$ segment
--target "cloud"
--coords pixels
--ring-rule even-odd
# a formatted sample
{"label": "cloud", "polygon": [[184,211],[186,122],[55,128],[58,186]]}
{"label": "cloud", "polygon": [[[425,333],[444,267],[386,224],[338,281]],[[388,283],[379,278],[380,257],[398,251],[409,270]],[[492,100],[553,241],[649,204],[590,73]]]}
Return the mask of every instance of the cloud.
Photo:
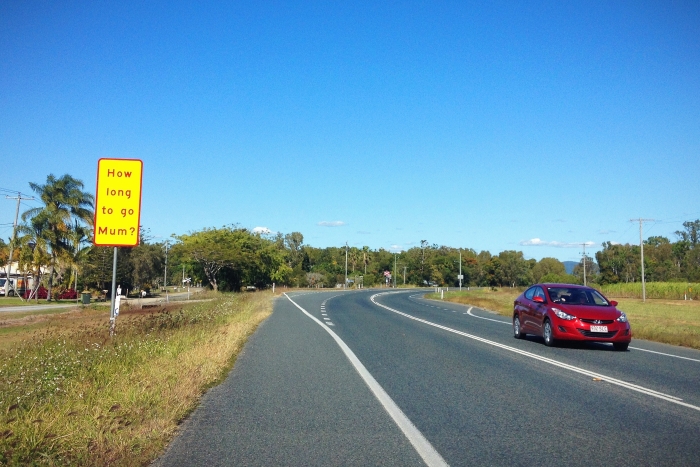
{"label": "cloud", "polygon": [[571,243],[555,241],[544,241],[538,238],[532,238],[534,239],[520,241],[519,244],[522,246],[543,246],[563,248],[572,248],[581,247],[583,243],[587,246],[595,245],[595,243],[591,241],[581,243]]}
{"label": "cloud", "polygon": [[346,223],[342,221],[322,221],[317,224],[317,225],[327,227],[337,227],[346,225]]}
{"label": "cloud", "polygon": [[600,230],[598,233],[602,235],[607,235],[612,233],[616,233],[616,231],[612,230]]}
{"label": "cloud", "polygon": [[260,226],[252,229],[252,233],[267,235],[272,233],[272,232],[269,228]]}
{"label": "cloud", "polygon": [[395,253],[399,253],[403,251],[405,249],[400,245],[391,245],[388,249],[390,252]]}

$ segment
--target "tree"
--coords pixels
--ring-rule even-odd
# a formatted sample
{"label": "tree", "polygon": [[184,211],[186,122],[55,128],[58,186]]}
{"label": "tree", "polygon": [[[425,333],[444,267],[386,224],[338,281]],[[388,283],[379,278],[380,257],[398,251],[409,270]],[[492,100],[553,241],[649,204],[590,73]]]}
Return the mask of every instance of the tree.
{"label": "tree", "polygon": [[680,231],[676,231],[675,234],[679,237],[681,241],[687,242],[692,249],[697,246],[700,239],[700,219],[693,221],[687,221],[683,223],[684,230]]}
{"label": "tree", "polygon": [[549,275],[566,275],[566,269],[563,263],[554,258],[548,257],[542,259],[533,266],[532,270],[532,274],[534,282],[542,282],[542,277]]}
{"label": "tree", "polygon": [[226,227],[219,229],[211,228],[190,234],[182,235],[178,237],[180,243],[174,246],[173,250],[183,256],[190,258],[201,266],[207,279],[211,285],[214,291],[218,291],[217,275],[222,268],[234,265],[240,258],[236,245],[238,239],[234,229]]}
{"label": "tree", "polygon": [[526,285],[531,282],[530,268],[525,260],[522,252],[511,250],[501,252],[498,256],[500,262],[502,279],[507,285],[512,287],[518,285]]}
{"label": "tree", "polygon": [[293,232],[284,236],[284,243],[288,251],[288,256],[289,260],[288,265],[293,269],[302,263],[303,257],[302,249],[303,243],[303,235],[299,232]]}
{"label": "tree", "polygon": [[33,208],[23,213],[22,220],[27,221],[31,219],[36,226],[40,226],[42,237],[47,243],[51,258],[51,270],[49,276],[48,298],[50,301],[53,282],[53,277],[59,256],[70,248],[70,233],[74,221],[91,226],[93,219],[93,195],[83,191],[83,183],[67,174],[57,178],[52,174],[47,177],[46,184],[42,185],[34,183],[29,184],[31,188],[39,197],[44,207]]}

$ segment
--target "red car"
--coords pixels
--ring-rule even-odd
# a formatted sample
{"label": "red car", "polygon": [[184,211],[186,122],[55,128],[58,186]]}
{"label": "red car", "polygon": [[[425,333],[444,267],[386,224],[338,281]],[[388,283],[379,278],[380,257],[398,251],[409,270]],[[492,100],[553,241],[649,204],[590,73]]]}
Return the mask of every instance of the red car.
{"label": "red car", "polygon": [[559,340],[606,342],[612,343],[615,350],[626,351],[633,335],[626,314],[616,308],[617,302],[608,300],[599,292],[589,287],[567,284],[536,284],[529,288],[514,301],[513,326],[514,337],[521,340],[527,333],[543,337],[546,346],[553,346]]}

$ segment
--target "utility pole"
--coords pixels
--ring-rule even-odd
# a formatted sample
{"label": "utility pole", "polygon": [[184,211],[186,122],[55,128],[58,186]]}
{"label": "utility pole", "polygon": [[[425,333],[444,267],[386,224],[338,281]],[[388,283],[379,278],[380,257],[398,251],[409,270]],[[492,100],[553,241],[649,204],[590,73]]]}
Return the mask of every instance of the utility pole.
{"label": "utility pole", "polygon": [[459,289],[461,293],[462,287],[462,281],[463,277],[462,272],[462,266],[461,251],[461,247],[459,250]]}
{"label": "utility pole", "polygon": [[646,298],[645,280],[644,259],[643,239],[642,228],[644,222],[651,222],[655,219],[647,219],[639,218],[637,219],[631,219],[630,222],[639,222],[640,243],[641,259],[641,272],[642,290],[642,294],[643,302],[645,302]]}
{"label": "utility pole", "polygon": [[403,284],[405,287],[406,283],[406,271],[407,267],[405,266],[402,268],[404,269],[403,280]]}
{"label": "utility pole", "polygon": [[[6,270],[5,297],[8,297],[11,283],[10,278],[11,269],[13,254],[14,245],[15,241],[19,210],[21,200],[34,200],[34,197],[23,197],[19,191],[16,197],[6,196],[6,199],[16,199],[17,201],[15,217],[13,227],[13,232],[12,239],[10,245],[8,263]],[[12,284],[15,294],[18,295],[17,292],[16,287]],[[19,298],[23,301],[21,297]]]}
{"label": "utility pole", "polygon": [[345,264],[345,276],[344,289],[347,289],[348,278],[347,278],[348,258],[348,244],[346,240]]}
{"label": "utility pole", "polygon": [[167,239],[165,242],[165,259],[164,278],[164,289],[166,289],[167,285],[167,265],[169,242]]}
{"label": "utility pole", "polygon": [[582,256],[583,254],[583,272],[584,286],[588,285],[587,284],[586,273],[586,253],[585,251],[586,243],[582,243],[583,251]]}
{"label": "utility pole", "polygon": [[396,265],[397,255],[395,252],[394,257],[394,278],[393,276],[394,282],[394,288],[396,288]]}

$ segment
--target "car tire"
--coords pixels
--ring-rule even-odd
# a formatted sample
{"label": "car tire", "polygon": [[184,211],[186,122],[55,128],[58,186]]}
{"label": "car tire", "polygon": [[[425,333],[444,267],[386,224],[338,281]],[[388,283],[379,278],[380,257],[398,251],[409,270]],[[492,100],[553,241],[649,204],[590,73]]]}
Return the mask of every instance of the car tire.
{"label": "car tire", "polygon": [[516,315],[513,320],[513,330],[514,338],[518,339],[522,339],[525,337],[525,333],[522,332],[520,320],[518,316]]}
{"label": "car tire", "polygon": [[544,342],[546,346],[551,347],[555,346],[555,340],[553,336],[553,331],[551,323],[548,319],[544,321],[543,330],[543,334]]}
{"label": "car tire", "polygon": [[14,292],[15,291],[11,290],[8,292],[8,296],[10,297],[14,297]]}
{"label": "car tire", "polygon": [[616,351],[625,351],[628,349],[629,343],[613,343],[613,346]]}

